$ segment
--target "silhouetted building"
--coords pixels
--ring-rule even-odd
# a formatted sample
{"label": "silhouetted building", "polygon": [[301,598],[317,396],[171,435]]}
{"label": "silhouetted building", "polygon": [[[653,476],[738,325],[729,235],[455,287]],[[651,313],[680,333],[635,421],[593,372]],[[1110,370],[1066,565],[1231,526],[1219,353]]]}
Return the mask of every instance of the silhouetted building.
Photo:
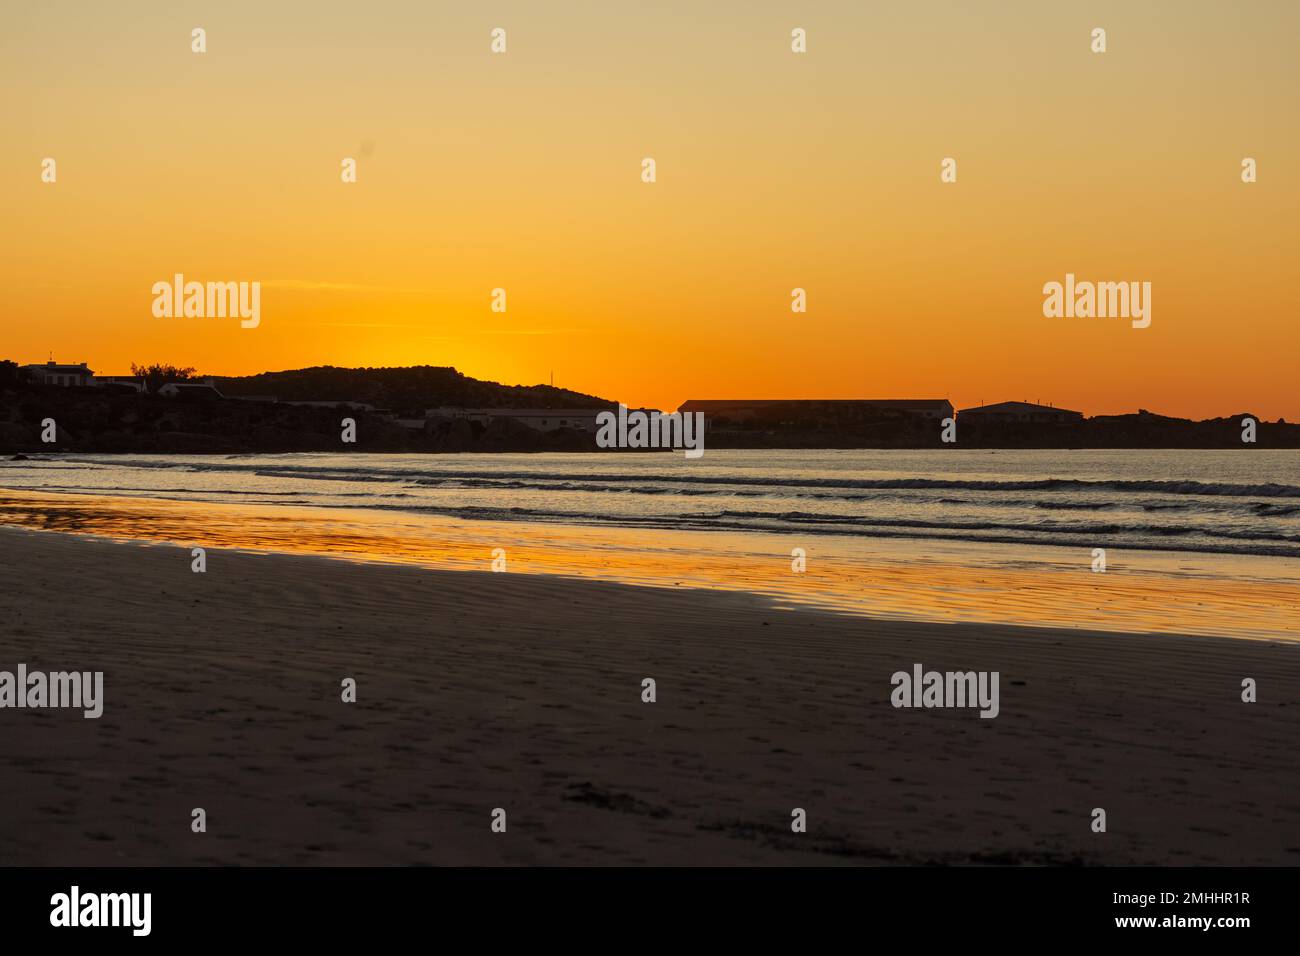
{"label": "silhouetted building", "polygon": [[137,393],[147,393],[147,384],[144,376],[107,376],[95,375],[87,384],[93,387],[105,388],[116,391],[133,391]]}
{"label": "silhouetted building", "polygon": [[380,409],[369,403],[344,400],[291,400],[280,403],[292,406],[318,408],[336,408],[343,407],[349,410],[379,413],[386,413],[387,409]]}
{"label": "silhouetted building", "polygon": [[1080,422],[1084,419],[1081,412],[1051,406],[1025,402],[1009,401],[964,409],[958,412],[958,422],[1011,424],[1016,423],[1045,424],[1059,424]]}
{"label": "silhouetted building", "polygon": [[60,364],[51,360],[47,363],[22,366],[28,375],[29,381],[39,384],[69,387],[82,387],[90,385],[93,378],[93,371],[87,367],[87,363],[71,364]]}
{"label": "silhouetted building", "polygon": [[687,400],[677,411],[684,413],[703,412],[706,423],[726,423],[773,427],[807,427],[812,425],[838,427],[888,420],[909,420],[929,423],[938,422],[953,415],[953,406],[947,399],[888,399],[866,400],[857,399],[835,400],[829,399],[795,400],[766,399],[762,400]]}
{"label": "silhouetted building", "polygon": [[596,417],[601,409],[536,409],[514,408],[469,408],[445,406],[426,410],[426,418],[437,418],[462,419],[486,425],[497,419],[514,421],[539,431],[549,431],[561,428],[570,428],[593,433],[597,430]]}
{"label": "silhouetted building", "polygon": [[703,412],[706,418],[726,419],[730,421],[803,421],[807,420],[840,421],[892,418],[905,418],[942,421],[953,416],[953,403],[943,398],[693,398],[676,410],[682,412]]}
{"label": "silhouetted building", "polygon": [[164,384],[159,387],[157,394],[161,396],[200,399],[221,399],[225,396],[209,381],[204,382],[173,382]]}

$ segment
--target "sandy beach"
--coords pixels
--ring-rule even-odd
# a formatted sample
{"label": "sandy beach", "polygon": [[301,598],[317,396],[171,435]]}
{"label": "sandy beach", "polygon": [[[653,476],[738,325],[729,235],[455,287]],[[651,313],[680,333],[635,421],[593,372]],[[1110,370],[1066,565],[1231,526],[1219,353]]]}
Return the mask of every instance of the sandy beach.
{"label": "sandy beach", "polygon": [[[192,574],[188,548],[103,541],[47,532],[0,528],[0,666],[104,671],[104,716],[93,721],[72,710],[0,710],[0,757],[9,771],[0,801],[0,859],[7,864],[794,864],[1036,863],[1293,865],[1300,862],[1300,646],[1281,642],[892,621],[785,607],[747,593],[641,587],[544,575],[458,571],[209,549],[206,574]],[[940,670],[999,670],[1000,716],[984,721],[975,710],[893,709],[889,675],[918,663]],[[1241,702],[1242,678],[1258,681],[1258,703]],[[791,809],[807,810],[807,833],[790,832]],[[1106,808],[1107,833],[1090,832],[1092,808]],[[191,833],[191,810],[206,809],[207,833]],[[340,681],[357,680],[357,702],[341,702]],[[505,808],[508,832],[491,832],[490,813]],[[657,702],[641,702],[644,677],[657,681]]]}

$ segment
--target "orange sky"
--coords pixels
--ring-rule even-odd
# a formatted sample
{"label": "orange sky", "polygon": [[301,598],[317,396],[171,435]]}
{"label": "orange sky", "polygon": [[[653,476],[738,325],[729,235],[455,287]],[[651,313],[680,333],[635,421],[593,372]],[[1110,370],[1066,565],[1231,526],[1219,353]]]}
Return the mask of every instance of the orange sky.
{"label": "orange sky", "polygon": [[[818,4],[747,2],[633,4],[581,2],[472,4],[227,2],[47,3],[6,11],[0,38],[0,275],[6,290],[0,358],[85,361],[104,373],[124,373],[131,362],[167,361],[222,375],[310,365],[453,365],[469,375],[515,384],[544,382],[668,409],[691,397],[949,397],[958,405],[1025,397],[1101,414],[1138,408],[1195,416],[1241,412],[1300,420],[1297,259],[1300,255],[1300,4],[1183,2]],[[1138,331],[1121,319],[1046,319],[1041,286],[1069,272],[1083,279],[1152,282],[1152,327]],[[231,319],[154,318],[150,287],[179,271],[189,279],[262,282],[262,324],[246,331]],[[507,28],[508,53],[489,53],[491,27]],[[342,157],[358,158],[359,183],[340,183]],[[790,313],[790,289],[808,289],[808,314]],[[939,183],[942,157],[958,159],[958,183]],[[807,28],[809,53],[790,53],[789,31]],[[1092,27],[1108,29],[1108,53],[1089,52]],[[1259,182],[1240,183],[1242,157],[1258,159]],[[208,53],[190,53],[192,27],[207,29]],[[643,156],[657,159],[658,183],[639,181]],[[507,288],[508,312],[489,311],[491,289]],[[58,183],[39,181],[45,156],[57,159]]]}

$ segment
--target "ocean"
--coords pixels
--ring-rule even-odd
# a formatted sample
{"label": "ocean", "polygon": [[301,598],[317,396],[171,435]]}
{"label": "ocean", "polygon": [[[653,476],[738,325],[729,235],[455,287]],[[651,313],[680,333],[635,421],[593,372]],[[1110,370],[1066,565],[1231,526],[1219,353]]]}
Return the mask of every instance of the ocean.
{"label": "ocean", "polygon": [[0,486],[16,490],[130,496],[209,502],[373,510],[468,519],[707,531],[745,531],[859,538],[953,539],[976,542],[1300,557],[1300,452],[1292,450],[1077,450],[956,450],[946,451],[847,450],[781,451],[716,450],[693,462],[678,454],[399,455],[319,454],[211,456],[55,455],[0,466]]}
{"label": "ocean", "polygon": [[436,569],[523,572],[664,587],[741,591],[768,597],[778,609],[813,606],[875,617],[1300,640],[1300,452],[1296,451],[711,450],[695,461],[673,453],[497,455],[300,454],[215,456],[57,455],[0,463],[0,524],[127,540],[421,565]]}

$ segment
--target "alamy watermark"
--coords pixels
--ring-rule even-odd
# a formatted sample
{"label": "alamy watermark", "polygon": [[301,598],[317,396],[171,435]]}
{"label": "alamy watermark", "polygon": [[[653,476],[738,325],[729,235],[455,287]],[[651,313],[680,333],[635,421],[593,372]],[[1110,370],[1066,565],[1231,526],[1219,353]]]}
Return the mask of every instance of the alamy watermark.
{"label": "alamy watermark", "polygon": [[103,714],[103,672],[28,671],[26,664],[18,663],[16,672],[0,671],[0,708],[38,709],[45,708],[68,708],[83,709],[83,718],[96,720]]}
{"label": "alamy watermark", "polygon": [[617,413],[608,410],[600,412],[595,418],[598,429],[596,441],[599,448],[685,448],[685,458],[695,459],[704,454],[704,417],[702,412],[675,412],[668,415],[655,410],[647,414],[643,409],[629,412],[626,405],[620,404]]}
{"label": "alamy watermark", "polygon": [[912,672],[899,671],[892,674],[891,681],[894,688],[889,697],[894,708],[933,708],[980,707],[980,718],[996,718],[999,713],[999,689],[1000,673],[984,671],[952,672],[924,671],[921,663],[915,663]]}
{"label": "alamy watermark", "polygon": [[151,929],[151,893],[83,893],[77,885],[73,885],[68,893],[56,893],[51,898],[50,926],[58,928],[99,927],[130,927],[135,937],[149,936]]}
{"label": "alamy watermark", "polygon": [[1043,287],[1043,316],[1050,318],[1092,318],[1131,318],[1132,328],[1147,328],[1151,323],[1151,282],[1106,282],[1076,281],[1074,273],[1066,273],[1064,283],[1049,280]]}
{"label": "alamy watermark", "polygon": [[210,282],[185,281],[184,274],[176,273],[171,282],[164,280],[154,283],[151,290],[154,297],[151,313],[157,318],[185,317],[212,318],[239,317],[241,328],[256,328],[260,323],[260,281]]}

